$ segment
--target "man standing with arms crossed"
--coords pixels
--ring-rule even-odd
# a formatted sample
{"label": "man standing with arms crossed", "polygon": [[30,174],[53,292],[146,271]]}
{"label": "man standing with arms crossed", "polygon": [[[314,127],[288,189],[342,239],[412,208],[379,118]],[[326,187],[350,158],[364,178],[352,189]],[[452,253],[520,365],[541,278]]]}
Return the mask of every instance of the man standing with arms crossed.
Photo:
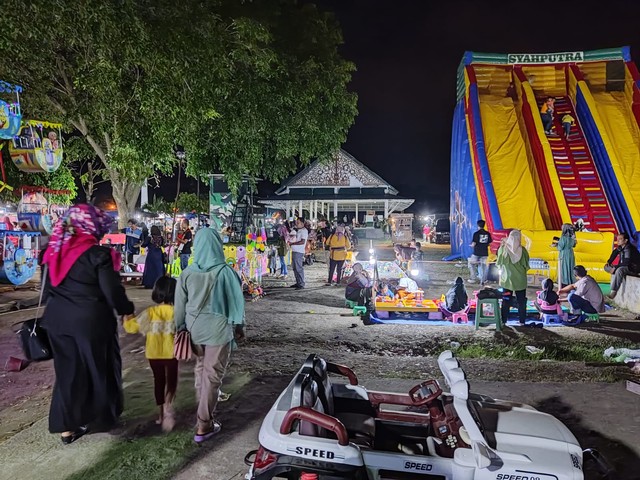
{"label": "man standing with arms crossed", "polygon": [[304,218],[301,217],[296,220],[296,225],[297,233],[295,242],[290,244],[291,245],[292,259],[292,264],[296,281],[297,282],[289,287],[299,290],[304,288],[305,284],[303,265],[305,253],[305,248],[308,237],[308,232],[304,225]]}
{"label": "man standing with arms crossed", "polygon": [[473,247],[473,253],[468,260],[468,264],[470,275],[469,282],[473,283],[479,278],[481,285],[485,285],[487,278],[487,262],[490,243],[493,241],[490,233],[484,229],[485,225],[485,220],[480,220],[476,223],[479,228],[473,235],[472,243],[469,245]]}

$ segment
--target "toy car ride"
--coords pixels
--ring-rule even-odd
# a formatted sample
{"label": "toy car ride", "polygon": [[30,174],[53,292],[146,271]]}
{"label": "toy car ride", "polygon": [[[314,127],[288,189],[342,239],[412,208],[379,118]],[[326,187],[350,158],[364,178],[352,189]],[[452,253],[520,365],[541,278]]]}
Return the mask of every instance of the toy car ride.
{"label": "toy car ride", "polygon": [[[274,478],[303,479],[334,479],[343,478],[368,480],[413,478],[439,480],[582,480],[583,451],[573,434],[558,420],[527,405],[497,400],[470,392],[465,374],[451,352],[445,351],[437,360],[450,392],[444,392],[435,379],[423,381],[404,394],[368,390],[359,384],[355,373],[346,367],[328,362],[312,354],[276,401],[264,420],[259,433],[260,449],[249,453],[245,459],[250,468],[247,480],[266,480]],[[348,383],[335,383],[330,373],[348,379]]]}

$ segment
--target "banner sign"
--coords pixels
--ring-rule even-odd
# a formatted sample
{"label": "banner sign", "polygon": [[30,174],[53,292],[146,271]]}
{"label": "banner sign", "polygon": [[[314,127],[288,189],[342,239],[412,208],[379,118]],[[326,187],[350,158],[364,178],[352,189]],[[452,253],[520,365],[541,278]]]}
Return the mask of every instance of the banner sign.
{"label": "banner sign", "polygon": [[544,53],[537,54],[533,53],[521,54],[508,54],[507,58],[507,62],[511,64],[547,64],[571,62],[584,62],[584,51],[578,51],[576,52]]}

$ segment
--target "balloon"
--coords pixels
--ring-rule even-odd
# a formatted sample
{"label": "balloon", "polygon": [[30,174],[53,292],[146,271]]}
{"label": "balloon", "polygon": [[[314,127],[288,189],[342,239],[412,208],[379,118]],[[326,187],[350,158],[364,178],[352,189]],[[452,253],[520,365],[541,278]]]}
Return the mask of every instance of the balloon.
{"label": "balloon", "polygon": [[254,246],[253,245],[249,245],[246,250],[248,251],[246,252],[252,252],[254,250]]}

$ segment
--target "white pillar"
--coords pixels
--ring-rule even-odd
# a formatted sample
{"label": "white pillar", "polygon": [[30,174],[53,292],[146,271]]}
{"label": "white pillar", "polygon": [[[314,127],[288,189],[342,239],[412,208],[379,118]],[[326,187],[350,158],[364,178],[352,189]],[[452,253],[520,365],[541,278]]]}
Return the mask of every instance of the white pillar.
{"label": "white pillar", "polygon": [[385,199],[384,204],[384,218],[387,219],[390,213],[389,210],[389,204],[388,199]]}
{"label": "white pillar", "polygon": [[333,218],[338,218],[338,205],[337,200],[334,200],[333,203]]}
{"label": "white pillar", "polygon": [[302,200],[299,200],[298,209],[298,217],[302,217],[303,215],[303,204]]}
{"label": "white pillar", "polygon": [[358,204],[356,200],[355,207],[355,213],[356,223],[359,223],[358,216]]}
{"label": "white pillar", "polygon": [[286,216],[285,221],[288,221],[291,216],[291,206],[289,201],[287,201],[286,204]]}
{"label": "white pillar", "polygon": [[[146,178],[141,188],[141,194],[140,198],[141,204],[140,202],[141,207],[142,207],[149,203],[148,194],[148,182]],[[87,198],[86,201],[89,202],[93,199],[91,199]]]}

